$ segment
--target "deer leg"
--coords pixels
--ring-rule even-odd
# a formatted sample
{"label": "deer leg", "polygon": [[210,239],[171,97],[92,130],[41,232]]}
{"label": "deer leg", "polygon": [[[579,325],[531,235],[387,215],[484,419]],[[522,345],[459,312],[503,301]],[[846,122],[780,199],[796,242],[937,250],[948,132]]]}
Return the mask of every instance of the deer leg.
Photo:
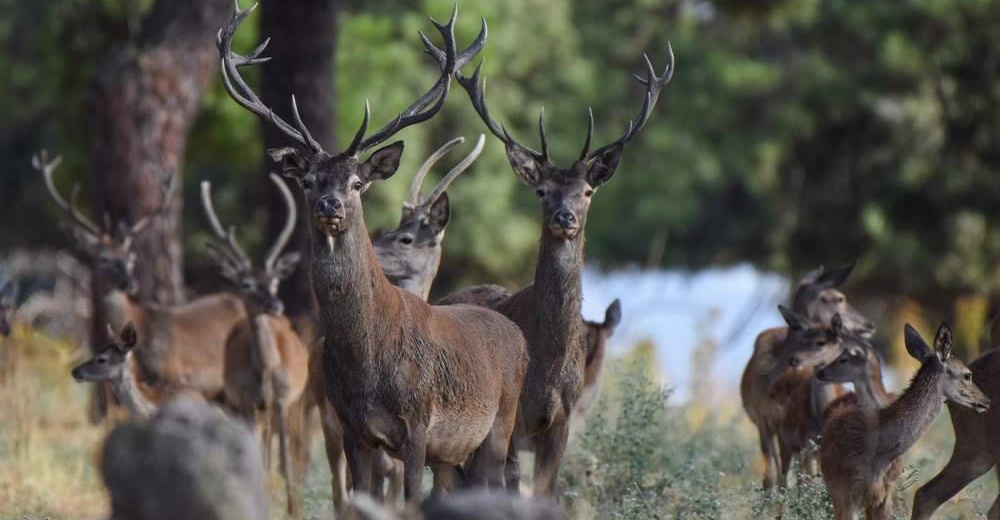
{"label": "deer leg", "polygon": [[436,497],[441,497],[446,495],[455,489],[459,486],[459,479],[458,470],[455,466],[441,465],[432,467],[434,477],[433,482],[432,495]]}
{"label": "deer leg", "polygon": [[347,464],[342,427],[332,408],[324,399],[320,404],[320,410],[321,424],[327,459],[331,474],[332,498],[335,512],[341,512],[348,501],[348,483]]}
{"label": "deer leg", "polygon": [[383,449],[379,448],[374,451],[372,459],[371,476],[373,489],[372,496],[378,503],[386,503],[385,485],[385,481],[388,474],[390,461],[388,461],[389,457]]}
{"label": "deer leg", "polygon": [[301,500],[301,492],[304,487],[307,475],[311,448],[310,444],[312,428],[312,420],[314,405],[303,396],[290,408],[289,421],[289,444],[292,456],[292,474],[296,489],[296,498]]}
{"label": "deer leg", "polygon": [[388,487],[386,495],[386,503],[398,506],[403,505],[404,493],[404,477],[403,464],[397,460],[389,457],[390,466],[387,473]]}
{"label": "deer leg", "polygon": [[942,471],[916,492],[913,503],[912,519],[929,519],[935,510],[977,478],[993,467],[997,461],[995,457],[984,458],[981,453],[976,453],[963,447],[970,445],[962,443],[957,438],[951,458]]}
{"label": "deer leg", "polygon": [[508,446],[504,469],[505,487],[509,494],[516,495],[520,495],[520,473],[519,452],[524,438],[522,432],[522,427],[520,421],[517,421]]}
{"label": "deer leg", "polygon": [[362,440],[357,438],[349,432],[344,432],[343,440],[348,466],[350,470],[352,485],[352,489],[356,492],[372,493],[373,487],[371,479],[372,475],[372,467],[373,449],[365,444]]}
{"label": "deer leg", "polygon": [[406,444],[403,449],[404,493],[407,502],[414,503],[419,503],[421,496],[421,487],[424,468],[426,461],[426,427],[417,424],[411,431]]}
{"label": "deer leg", "polygon": [[298,504],[296,499],[295,486],[291,476],[291,461],[288,438],[289,413],[287,404],[280,402],[277,405],[278,413],[277,424],[279,443],[280,470],[285,483],[286,493],[286,504],[288,513],[291,518],[299,518]]}
{"label": "deer leg", "polygon": [[558,500],[558,479],[561,462],[568,438],[568,421],[559,421],[551,425],[546,431],[539,435],[535,450],[536,456],[534,464],[534,496],[548,496]]}
{"label": "deer leg", "polygon": [[775,485],[778,479],[778,473],[780,464],[777,459],[779,451],[776,437],[766,427],[758,427],[760,446],[761,451],[764,457],[765,467],[765,472],[763,486],[765,490],[772,489]]}

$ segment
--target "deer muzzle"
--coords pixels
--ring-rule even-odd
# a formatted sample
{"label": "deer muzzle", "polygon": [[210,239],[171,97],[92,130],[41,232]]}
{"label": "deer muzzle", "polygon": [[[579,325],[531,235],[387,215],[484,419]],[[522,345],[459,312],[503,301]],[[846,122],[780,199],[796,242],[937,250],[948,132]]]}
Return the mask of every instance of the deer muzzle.
{"label": "deer muzzle", "polygon": [[552,234],[557,237],[570,239],[576,236],[580,228],[579,221],[573,212],[563,209],[556,212],[550,219],[549,228]]}
{"label": "deer muzzle", "polygon": [[337,197],[323,197],[317,201],[314,210],[314,214],[315,224],[319,230],[329,235],[333,235],[338,234],[344,230],[344,226],[345,212],[343,203]]}

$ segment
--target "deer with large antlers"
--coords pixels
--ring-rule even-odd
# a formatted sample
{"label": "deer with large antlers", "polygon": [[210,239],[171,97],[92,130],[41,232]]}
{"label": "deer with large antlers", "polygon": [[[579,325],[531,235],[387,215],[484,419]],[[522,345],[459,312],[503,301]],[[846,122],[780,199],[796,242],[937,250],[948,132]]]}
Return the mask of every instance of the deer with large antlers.
{"label": "deer with large antlers", "polygon": [[959,359],[951,357],[952,333],[947,324],[942,323],[934,339],[934,348],[930,347],[913,327],[907,324],[905,328],[905,344],[909,355],[922,363],[908,388],[892,404],[873,413],[849,406],[834,408],[824,425],[821,458],[823,477],[833,501],[835,519],[853,518],[858,509],[865,509],[868,520],[891,518],[893,490],[900,475],[898,459],[909,450],[930,426],[946,401],[982,413],[989,409],[990,401],[974,382],[972,372]]}
{"label": "deer with large antlers", "polygon": [[[784,376],[783,386],[787,388],[801,388],[800,383],[808,383],[813,371],[800,371],[788,365],[794,358],[794,348],[790,348],[800,336],[788,326],[766,330],[757,336],[751,358],[748,362],[741,379],[741,394],[744,410],[758,429],[760,446],[765,462],[764,488],[768,489],[779,483],[783,485],[788,469],[781,460],[791,460],[790,454],[781,454],[779,435],[786,417],[789,397],[781,398],[775,393],[774,382]],[[834,314],[839,315],[845,329],[867,336],[873,334],[874,326],[847,302],[846,297],[838,289],[847,279],[855,266],[851,265],[827,271],[821,267],[809,273],[798,283],[792,296],[792,314],[803,317],[789,319],[790,313],[781,312],[788,322],[794,321],[801,324],[800,330],[808,330],[810,323],[829,324]],[[836,396],[824,395],[822,400],[828,404]],[[806,415],[812,420],[811,407]]]}
{"label": "deer with large antlers", "polygon": [[285,226],[269,250],[262,267],[256,268],[235,239],[235,228],[224,229],[212,203],[210,182],[201,183],[202,206],[219,243],[209,243],[208,251],[223,277],[235,286],[247,310],[248,318],[234,327],[226,341],[224,371],[224,401],[238,416],[256,426],[261,433],[261,444],[265,467],[270,467],[270,454],[273,443],[272,425],[277,424],[281,474],[285,481],[288,512],[294,519],[299,516],[300,501],[291,474],[290,438],[299,446],[305,434],[303,420],[290,424],[291,407],[299,405],[307,385],[310,352],[283,313],[283,305],[277,294],[280,282],[292,274],[299,261],[299,252],[282,253],[293,233],[296,219],[296,207],[293,195],[287,186],[276,174],[269,177],[282,195],[287,207]]}
{"label": "deer with large antlers", "polygon": [[159,211],[130,225],[120,223],[115,230],[108,221],[103,228],[83,215],[76,206],[80,187],[75,185],[69,202],[62,196],[54,184],[53,174],[61,159],[49,161],[44,152],[35,156],[33,163],[42,174],[51,197],[72,219],[71,231],[77,246],[95,272],[94,291],[113,330],[122,330],[127,322],[134,323],[141,343],[134,353],[136,363],[144,381],[153,385],[183,386],[198,389],[210,401],[222,393],[223,385],[223,358],[225,341],[233,326],[247,317],[239,297],[223,293],[205,296],[186,304],[169,306],[138,302],[132,298],[136,288],[133,270],[136,259],[131,247],[135,236],[153,219],[163,214],[173,184],[169,177],[164,185],[163,202]]}
{"label": "deer with large antlers", "polygon": [[329,154],[309,134],[293,101],[294,126],[287,124],[266,107],[240,77],[238,67],[260,63],[263,44],[246,57],[232,52],[232,36],[253,9],[237,9],[228,25],[219,31],[217,40],[226,90],[240,105],[272,122],[295,142],[296,146],[268,151],[273,159],[282,163],[282,173],[297,180],[312,216],[312,287],[318,300],[324,337],[323,354],[327,395],[345,429],[345,448],[355,490],[371,492],[370,466],[374,448],[380,447],[404,462],[404,487],[407,500],[418,500],[424,464],[453,466],[464,463],[469,483],[502,488],[504,459],[517,416],[517,403],[527,363],[524,340],[517,326],[496,312],[473,306],[431,306],[416,295],[392,285],[381,270],[365,225],[361,196],[372,183],[391,177],[397,170],[404,143],[398,141],[378,149],[363,161],[360,155],[380,145],[402,129],[432,118],[444,104],[454,70],[475,56],[485,42],[485,26],[472,46],[458,53],[453,34],[457,9],[447,24],[433,22],[445,41],[442,50],[421,34],[426,50],[438,64],[440,74],[434,85],[391,122],[368,137],[369,108],[366,102],[364,121],[348,147],[341,153]]}
{"label": "deer with large antlers", "polygon": [[635,137],[647,122],[662,90],[669,82],[674,70],[672,50],[665,72],[658,75],[646,56],[646,77],[635,76],[646,90],[638,115],[630,121],[624,133],[616,141],[592,151],[593,115],[588,109],[589,123],[586,141],[578,158],[567,169],[556,165],[550,157],[544,126],[544,111],[539,114],[540,152],[515,141],[508,132],[491,118],[486,104],[484,82],[480,80],[480,65],[468,79],[456,72],[457,80],[467,92],[474,108],[489,130],[505,144],[508,159],[516,176],[537,192],[542,212],[541,244],[533,283],[496,303],[494,308],[518,324],[527,339],[530,358],[528,373],[521,396],[517,442],[512,443],[508,459],[507,489],[516,492],[519,479],[517,452],[520,446],[533,445],[535,453],[535,490],[537,494],[555,495],[559,469],[568,436],[570,415],[582,391],[586,354],[585,335],[581,317],[584,229],[592,195],[614,175],[625,145]]}

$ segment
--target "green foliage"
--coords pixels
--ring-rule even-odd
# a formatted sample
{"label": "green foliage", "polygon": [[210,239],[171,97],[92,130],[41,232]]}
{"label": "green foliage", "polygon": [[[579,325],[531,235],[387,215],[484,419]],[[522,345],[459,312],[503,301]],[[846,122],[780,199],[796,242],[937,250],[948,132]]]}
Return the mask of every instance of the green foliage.
{"label": "green foliage", "polygon": [[[997,178],[1000,167],[1000,88],[994,69],[1000,50],[1000,3],[980,0],[906,0],[890,4],[831,0],[740,2],[514,0],[502,2],[460,1],[459,43],[469,43],[476,33],[480,13],[490,22],[489,42],[483,54],[491,112],[522,142],[537,145],[537,110],[544,104],[554,156],[564,165],[575,157],[584,137],[586,107],[594,108],[598,143],[617,137],[638,108],[643,91],[628,75],[641,69],[643,51],[662,69],[668,40],[673,43],[679,69],[643,132],[628,146],[617,176],[595,196],[588,225],[588,258],[607,266],[639,262],[666,236],[663,265],[695,268],[746,261],[785,273],[856,258],[863,260],[856,275],[870,291],[908,292],[917,296],[1000,290],[1000,183]],[[0,2],[0,65],[9,79],[0,86],[1,153],[9,172],[0,178],[3,194],[16,193],[0,211],[3,220],[54,222],[55,213],[27,160],[32,150],[45,146],[67,157],[61,176],[85,178],[89,175],[88,94],[108,49],[135,32],[148,1],[48,2]],[[336,59],[337,131],[344,144],[359,123],[364,98],[372,100],[373,125],[382,125],[433,82],[434,65],[422,52],[416,32],[434,33],[424,14],[446,18],[452,0],[426,0],[402,6],[387,2],[343,2]],[[450,190],[454,210],[439,287],[482,281],[522,283],[530,277],[539,230],[535,197],[511,175],[501,143],[491,136],[479,162]],[[261,224],[267,216],[256,210],[261,156],[258,122],[215,85],[204,100],[204,111],[193,132],[186,167],[188,179],[214,178],[221,198],[234,204],[219,211],[252,215],[243,225]],[[462,89],[455,84],[444,112],[430,122],[399,134],[408,143],[400,173],[367,196],[370,228],[394,225],[410,177],[429,152],[456,135],[466,135],[468,148],[484,127],[470,108]],[[0,245],[64,243],[52,225],[6,227]],[[247,50],[259,39],[250,22],[236,47]],[[439,176],[460,157],[457,151],[431,177]],[[192,244],[200,225],[187,225],[187,243]],[[187,182],[187,198],[193,200],[197,182]],[[200,218],[193,203],[185,217]]]}

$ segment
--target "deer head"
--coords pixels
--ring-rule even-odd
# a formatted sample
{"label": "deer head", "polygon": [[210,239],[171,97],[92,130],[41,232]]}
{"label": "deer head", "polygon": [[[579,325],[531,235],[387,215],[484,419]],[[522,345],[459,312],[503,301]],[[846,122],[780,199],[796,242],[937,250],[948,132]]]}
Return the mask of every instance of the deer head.
{"label": "deer head", "polygon": [[804,368],[813,368],[827,364],[837,357],[843,348],[845,341],[850,340],[854,341],[859,340],[860,336],[852,334],[845,326],[839,314],[834,314],[829,323],[816,322],[785,307],[779,305],[779,309],[789,328],[789,332],[784,349],[779,358],[783,362],[779,362],[775,367],[779,372],[789,368],[797,369]]}
{"label": "deer head", "polygon": [[129,370],[129,359],[137,343],[137,331],[130,321],[123,329],[119,336],[108,324],[108,342],[94,354],[92,358],[75,367],[72,371],[73,378],[78,382],[96,382],[110,380],[119,376],[123,370]]}
{"label": "deer head", "polygon": [[463,136],[453,139],[434,152],[418,170],[411,184],[407,198],[403,203],[401,220],[397,227],[380,235],[372,242],[380,264],[387,278],[396,285],[427,298],[431,284],[437,272],[440,261],[445,230],[450,218],[449,200],[446,191],[449,185],[476,160],[483,148],[485,137],[481,134],[473,150],[438,182],[426,197],[420,198],[421,185],[429,170],[449,151],[464,141]]}
{"label": "deer head", "polygon": [[873,323],[862,315],[848,303],[844,294],[837,289],[844,284],[855,267],[857,262],[825,272],[822,266],[806,274],[797,286],[792,299],[792,307],[795,311],[808,317],[814,321],[822,323],[829,323],[834,314],[839,314],[846,328],[869,338],[875,333],[875,327]]}
{"label": "deer head", "polygon": [[603,322],[585,321],[588,331],[590,331],[587,336],[588,343],[587,348],[588,356],[587,358],[588,364],[601,344],[605,344],[620,323],[622,316],[620,300],[616,299],[607,307]]}
{"label": "deer head", "polygon": [[276,175],[272,173],[270,178],[284,198],[287,210],[285,226],[269,250],[262,268],[254,268],[250,260],[235,238],[235,226],[225,231],[215,211],[211,198],[211,184],[204,180],[201,185],[201,197],[203,208],[213,230],[220,243],[209,243],[207,251],[223,277],[235,285],[250,315],[270,314],[279,316],[283,311],[283,304],[277,295],[280,282],[292,274],[300,259],[300,254],[296,252],[282,253],[293,233],[296,221],[296,207],[293,196],[285,183]]}
{"label": "deer head", "polygon": [[9,281],[0,286],[0,334],[4,337],[9,337],[11,330],[11,318],[13,313],[15,301],[14,295],[15,291],[14,282]]}
{"label": "deer head", "polygon": [[32,160],[33,166],[42,173],[50,195],[57,205],[71,217],[71,222],[65,226],[73,239],[78,250],[88,261],[95,272],[117,289],[134,296],[139,287],[134,276],[135,255],[132,250],[135,237],[145,229],[152,220],[166,214],[172,195],[173,177],[166,173],[162,188],[162,197],[161,205],[153,215],[144,217],[131,224],[121,220],[114,226],[106,214],[103,226],[99,226],[80,212],[77,206],[80,184],[74,185],[69,202],[58,192],[53,179],[53,173],[62,161],[61,156],[48,161],[47,153],[43,150],[34,156]]}
{"label": "deer head", "polygon": [[270,59],[260,56],[267,44],[267,39],[246,57],[232,52],[232,39],[240,24],[257,6],[241,11],[238,4],[229,24],[218,32],[217,44],[222,60],[222,75],[227,92],[238,104],[272,123],[295,142],[297,146],[268,150],[272,159],[282,164],[282,174],[296,180],[305,193],[308,210],[312,213],[314,227],[325,236],[334,237],[362,222],[361,195],[373,182],[389,178],[397,171],[404,142],[397,141],[376,150],[365,160],[361,156],[405,128],[430,119],[442,108],[449,90],[451,76],[455,70],[473,58],[486,42],[486,25],[484,20],[480,34],[468,48],[460,52],[456,50],[454,28],[457,15],[457,6],[453,11],[448,24],[442,24],[430,19],[444,39],[444,49],[437,48],[424,34],[420,34],[426,51],[438,63],[440,75],[432,87],[383,128],[366,137],[370,115],[369,105],[366,101],[363,121],[349,146],[342,153],[329,154],[311,135],[303,123],[294,96],[292,100],[293,125],[287,123],[266,106],[239,75],[239,67],[259,64]]}
{"label": "deer head", "polygon": [[625,132],[617,140],[594,151],[590,151],[593,134],[593,113],[588,108],[588,131],[584,145],[578,159],[567,168],[556,165],[550,157],[544,124],[544,108],[539,115],[540,152],[516,142],[503,126],[497,124],[490,116],[485,99],[485,79],[480,79],[481,63],[469,79],[456,73],[457,80],[466,91],[477,113],[492,133],[505,144],[508,159],[515,174],[521,181],[534,189],[541,205],[544,231],[553,237],[561,239],[573,239],[584,229],[591,199],[597,189],[611,179],[617,169],[625,144],[638,134],[647,121],[663,87],[670,81],[674,70],[673,51],[668,47],[669,61],[663,74],[657,75],[648,57],[644,55],[647,68],[645,78],[635,75],[636,79],[646,87],[646,95],[637,117],[630,121]]}
{"label": "deer head", "polygon": [[819,381],[830,383],[846,383],[868,378],[871,371],[870,357],[878,355],[874,349],[862,344],[847,344],[836,359],[816,372],[816,376]]}
{"label": "deer head", "polygon": [[916,329],[909,324],[905,324],[904,333],[905,345],[910,356],[924,364],[931,363],[940,364],[944,375],[942,385],[945,400],[954,404],[975,410],[978,413],[984,413],[989,410],[990,400],[975,383],[973,374],[969,368],[960,360],[951,356],[953,341],[952,331],[946,322],[942,322],[935,335],[933,349],[928,345]]}

